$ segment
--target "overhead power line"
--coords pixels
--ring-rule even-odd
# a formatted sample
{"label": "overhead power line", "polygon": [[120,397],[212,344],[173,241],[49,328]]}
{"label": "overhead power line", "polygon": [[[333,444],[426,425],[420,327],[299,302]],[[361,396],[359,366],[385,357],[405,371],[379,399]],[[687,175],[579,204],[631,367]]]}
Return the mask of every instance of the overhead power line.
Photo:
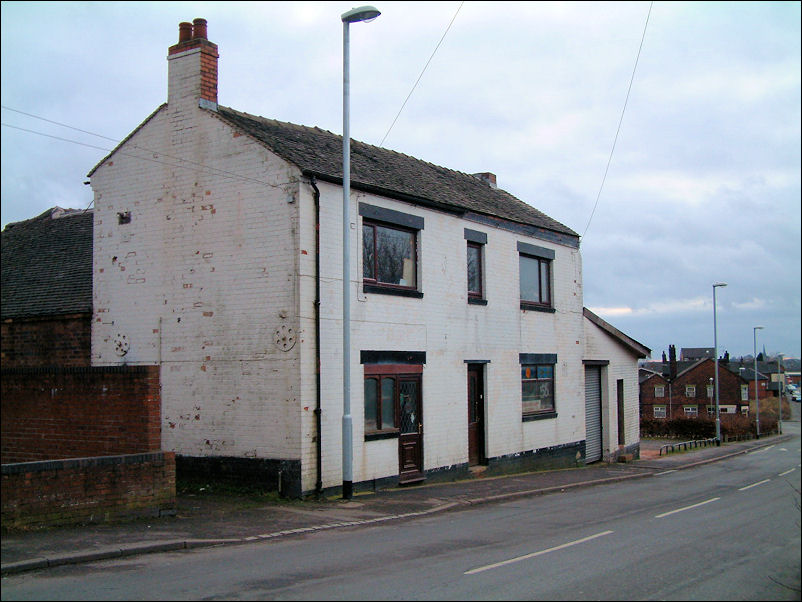
{"label": "overhead power line", "polygon": [[[161,161],[156,157],[144,157],[117,149],[118,154],[134,158],[177,168],[189,169],[229,178],[252,182],[272,187],[279,187],[290,182],[273,184],[253,178],[179,157],[172,156],[161,151],[151,149],[129,142],[131,148],[147,152],[160,157],[164,157],[180,162],[177,164]],[[62,123],[6,106],[0,105],[3,109],[15,112],[36,119],[113,142],[118,145],[122,142],[117,139]],[[29,133],[99,150],[109,153],[116,150],[53,135],[5,123],[1,123],[0,125]]]}
{"label": "overhead power line", "polygon": [[583,241],[593,218],[607,177],[623,120],[634,79],[645,37],[653,4],[651,1],[646,19],[641,40],[629,84],[624,104],[618,124],[614,139],[600,187],[596,199],[594,206],[585,229],[581,238]]}
{"label": "overhead power line", "polygon": [[434,56],[454,22],[465,1],[461,2],[444,33],[425,65],[409,93],[387,131],[378,146],[382,147],[386,139],[389,135],[409,99],[413,93]]}

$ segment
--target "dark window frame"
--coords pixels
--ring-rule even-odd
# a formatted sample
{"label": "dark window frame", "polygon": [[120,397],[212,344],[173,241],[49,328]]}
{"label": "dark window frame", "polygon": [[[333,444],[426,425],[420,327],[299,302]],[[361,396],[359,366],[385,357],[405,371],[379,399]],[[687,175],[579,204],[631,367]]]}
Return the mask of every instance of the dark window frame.
{"label": "dark window frame", "polygon": [[[520,305],[522,309],[549,309],[553,308],[553,300],[551,279],[551,270],[552,261],[547,259],[521,253],[519,255],[519,273],[520,271],[521,259],[536,262],[537,266],[538,280],[537,288],[539,293],[539,299],[525,299],[521,293]],[[543,285],[545,282],[547,289],[544,296]],[[520,284],[524,284],[522,279]]]}
{"label": "dark window frame", "polygon": [[[415,228],[381,221],[363,217],[362,224],[362,271],[363,291],[384,294],[392,294],[420,298],[424,295],[419,291],[420,276],[419,253],[419,230]],[[412,259],[414,270],[414,283],[410,285],[404,285],[380,281],[378,277],[379,265],[377,232],[379,228],[399,232],[411,235],[412,241]],[[372,264],[369,269],[372,276],[366,276],[365,253],[366,236],[365,229],[372,229]]]}
{"label": "dark window frame", "polygon": [[[368,423],[371,419],[364,415],[364,441],[398,438],[400,434],[400,387],[403,382],[415,381],[418,387],[418,391],[422,391],[422,365],[396,364],[374,364],[364,366],[364,385],[365,389],[369,380],[376,380],[376,397],[375,422],[372,426]],[[389,428],[379,428],[378,420],[382,415],[382,395],[383,381],[393,379],[393,426]]]}
{"label": "dark window frame", "polygon": [[[521,391],[522,407],[521,405],[522,419],[523,422],[552,418],[557,418],[556,375],[557,358],[556,354],[520,354],[519,359],[521,367]],[[526,382],[545,382],[543,381],[551,382],[551,408],[533,411],[524,411],[523,407],[524,403],[524,388]],[[550,378],[539,378],[538,369],[542,367],[549,367],[551,374]],[[534,378],[525,378],[524,370],[527,368],[534,368],[535,372]]]}
{"label": "dark window frame", "polygon": [[477,242],[467,241],[466,248],[466,255],[470,255],[471,249],[476,250],[476,268],[478,284],[478,290],[472,290],[471,285],[470,273],[467,274],[467,289],[469,302],[472,300],[485,300],[484,287],[484,260],[483,245]]}
{"label": "dark window frame", "polygon": [[[553,264],[556,254],[554,250],[518,241],[517,248],[519,255],[519,279],[520,309],[525,310],[532,310],[554,312],[553,277]],[[537,281],[538,299],[524,299],[521,289],[524,283],[522,265],[523,258],[537,263]],[[544,283],[547,289],[544,296]]]}

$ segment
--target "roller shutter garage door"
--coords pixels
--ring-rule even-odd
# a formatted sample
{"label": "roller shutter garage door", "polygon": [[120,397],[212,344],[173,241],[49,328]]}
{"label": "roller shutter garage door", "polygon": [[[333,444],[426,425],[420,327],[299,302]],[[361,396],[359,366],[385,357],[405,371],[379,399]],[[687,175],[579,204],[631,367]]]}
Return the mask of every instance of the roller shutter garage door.
{"label": "roller shutter garage door", "polygon": [[602,456],[602,434],[601,411],[601,366],[585,366],[586,438],[586,463],[599,461]]}

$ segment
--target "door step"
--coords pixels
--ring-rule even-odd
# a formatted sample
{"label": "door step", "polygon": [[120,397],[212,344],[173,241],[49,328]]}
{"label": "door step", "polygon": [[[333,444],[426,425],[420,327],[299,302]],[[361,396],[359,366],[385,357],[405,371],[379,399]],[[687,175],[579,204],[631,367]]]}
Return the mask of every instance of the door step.
{"label": "door step", "polygon": [[477,478],[483,477],[487,469],[487,466],[481,465],[475,465],[473,466],[469,466],[468,469],[472,477]]}

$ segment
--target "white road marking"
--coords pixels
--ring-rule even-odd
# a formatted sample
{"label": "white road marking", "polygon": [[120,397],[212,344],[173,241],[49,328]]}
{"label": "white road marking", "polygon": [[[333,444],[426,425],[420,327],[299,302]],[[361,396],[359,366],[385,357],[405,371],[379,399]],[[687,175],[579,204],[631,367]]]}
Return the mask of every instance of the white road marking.
{"label": "white road marking", "polygon": [[562,549],[586,542],[605,535],[613,533],[614,532],[609,530],[597,534],[547,549],[499,562],[469,570],[464,573],[466,575],[471,575],[488,570],[536,557],[544,554]]}
{"label": "white road marking", "polygon": [[770,481],[770,479],[767,479],[760,481],[744,487],[740,488],[739,487],[739,491],[744,491],[756,486],[759,485],[766,483]]}
{"label": "white road marking", "polygon": [[675,510],[660,514],[655,516],[655,518],[660,518],[674,514],[680,512],[698,507],[718,500],[721,498],[716,497],[711,499],[689,506],[681,508]]}
{"label": "white road marking", "polygon": [[673,469],[658,473],[655,473],[655,476],[660,476],[672,473],[677,471],[676,469]]}
{"label": "white road marking", "polygon": [[795,471],[797,469],[793,468],[778,474],[778,476],[784,476]]}

